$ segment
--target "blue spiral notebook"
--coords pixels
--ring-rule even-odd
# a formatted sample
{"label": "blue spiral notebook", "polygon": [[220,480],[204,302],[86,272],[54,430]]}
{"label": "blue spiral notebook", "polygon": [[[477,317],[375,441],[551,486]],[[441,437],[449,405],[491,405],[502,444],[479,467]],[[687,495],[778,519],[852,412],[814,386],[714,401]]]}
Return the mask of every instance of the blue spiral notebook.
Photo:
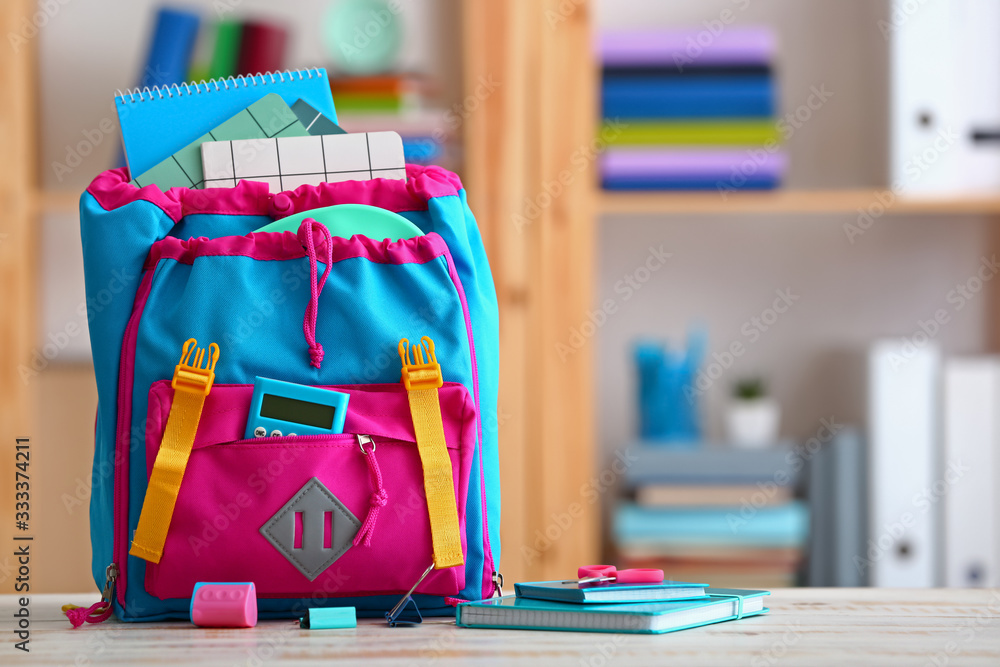
{"label": "blue spiral notebook", "polygon": [[770,611],[763,605],[763,597],[771,594],[765,590],[711,589],[705,590],[709,597],[694,600],[629,604],[584,605],[508,596],[457,605],[457,626],[509,629],[576,631],[650,634],[660,634],[762,614]]}
{"label": "blue spiral notebook", "polygon": [[276,93],[290,106],[300,98],[333,122],[337,121],[327,74],[324,68],[309,69],[244,76],[221,80],[130,91],[116,95],[115,99],[128,166],[132,175],[142,174],[236,114],[271,93]]}

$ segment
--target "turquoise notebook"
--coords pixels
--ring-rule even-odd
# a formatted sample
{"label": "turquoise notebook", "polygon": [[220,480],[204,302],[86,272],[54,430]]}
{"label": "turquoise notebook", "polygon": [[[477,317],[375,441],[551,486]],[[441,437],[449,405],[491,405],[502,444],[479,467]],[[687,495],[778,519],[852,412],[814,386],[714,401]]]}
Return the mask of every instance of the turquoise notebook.
{"label": "turquoise notebook", "polygon": [[649,602],[704,598],[708,584],[670,581],[654,584],[620,584],[613,582],[602,582],[586,584],[580,584],[575,581],[520,582],[515,584],[515,595],[519,597],[576,603],[595,604]]}
{"label": "turquoise notebook", "polygon": [[768,609],[763,604],[763,597],[771,593],[765,591],[729,589],[707,589],[708,598],[695,600],[632,604],[583,605],[508,596],[475,602],[463,603],[457,607],[456,625],[464,627],[535,630],[580,631],[619,633],[660,634],[766,613]]}
{"label": "turquoise notebook", "polygon": [[115,105],[118,113],[124,147],[131,176],[140,175],[270,93],[277,93],[289,107],[301,98],[333,122],[337,121],[326,69],[316,68],[205,82],[131,91],[115,96]]}

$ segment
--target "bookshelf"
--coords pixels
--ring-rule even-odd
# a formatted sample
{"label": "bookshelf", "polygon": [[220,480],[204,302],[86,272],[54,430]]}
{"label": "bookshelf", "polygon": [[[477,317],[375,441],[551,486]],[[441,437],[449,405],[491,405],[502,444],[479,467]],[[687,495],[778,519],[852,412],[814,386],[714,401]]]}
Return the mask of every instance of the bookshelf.
{"label": "bookshelf", "polygon": [[[615,193],[604,191],[598,195],[599,213],[610,215],[747,214],[854,214],[869,207],[881,206],[877,195],[882,195],[886,190],[846,189],[832,190],[780,190],[764,192],[746,192],[730,194],[725,198],[716,192],[665,193]],[[982,196],[966,198],[942,198],[938,199],[894,198],[893,203],[884,209],[887,215],[1000,215],[1000,196]]]}

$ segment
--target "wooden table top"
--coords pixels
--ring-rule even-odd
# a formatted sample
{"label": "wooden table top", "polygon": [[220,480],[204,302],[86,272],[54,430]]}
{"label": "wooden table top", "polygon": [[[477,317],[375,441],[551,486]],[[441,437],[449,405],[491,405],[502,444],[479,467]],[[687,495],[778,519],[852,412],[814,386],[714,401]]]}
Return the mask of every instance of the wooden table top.
{"label": "wooden table top", "polygon": [[517,661],[555,666],[654,665],[790,665],[916,665],[932,667],[960,665],[1000,665],[1000,590],[776,589],[768,601],[770,614],[660,636],[559,632],[458,629],[452,619],[429,619],[421,627],[389,629],[383,622],[360,620],[357,630],[303,631],[292,621],[261,621],[256,628],[241,630],[198,629],[185,622],[124,624],[114,620],[73,630],[58,608],[64,603],[91,604],[94,597],[39,595],[31,598],[30,654],[15,650],[9,622],[17,601],[14,596],[0,596],[4,629],[0,664],[83,665],[325,665],[335,662],[367,665],[507,665]]}

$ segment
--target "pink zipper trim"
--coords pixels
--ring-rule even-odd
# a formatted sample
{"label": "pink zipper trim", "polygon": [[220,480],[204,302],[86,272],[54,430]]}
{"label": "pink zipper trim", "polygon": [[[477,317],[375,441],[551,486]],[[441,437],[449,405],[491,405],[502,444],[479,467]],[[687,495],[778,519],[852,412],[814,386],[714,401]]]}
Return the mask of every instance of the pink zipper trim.
{"label": "pink zipper trim", "polygon": [[[127,473],[130,461],[130,440],[132,403],[131,394],[134,377],[134,363],[138,324],[151,290],[151,284],[155,269],[145,271],[137,291],[135,302],[124,334],[120,366],[118,394],[118,419],[115,450],[114,473],[114,517],[113,558],[119,567],[119,584],[116,588],[117,599],[121,605],[125,607],[125,589],[127,585],[127,558],[126,549],[128,541],[128,484]],[[118,537],[125,534],[124,540]]]}
{"label": "pink zipper trim", "polygon": [[117,209],[136,201],[145,201],[159,208],[177,224],[185,215],[200,214],[243,215],[267,215],[277,219],[320,207],[349,203],[374,205],[395,212],[428,210],[428,200],[445,196],[457,196],[463,187],[457,175],[440,167],[408,164],[406,168],[407,180],[385,179],[304,185],[293,191],[270,193],[268,183],[242,180],[235,188],[212,188],[197,190],[179,187],[171,188],[164,194],[155,184],[139,188],[130,184],[126,168],[108,170],[98,175],[86,189],[105,210]]}

